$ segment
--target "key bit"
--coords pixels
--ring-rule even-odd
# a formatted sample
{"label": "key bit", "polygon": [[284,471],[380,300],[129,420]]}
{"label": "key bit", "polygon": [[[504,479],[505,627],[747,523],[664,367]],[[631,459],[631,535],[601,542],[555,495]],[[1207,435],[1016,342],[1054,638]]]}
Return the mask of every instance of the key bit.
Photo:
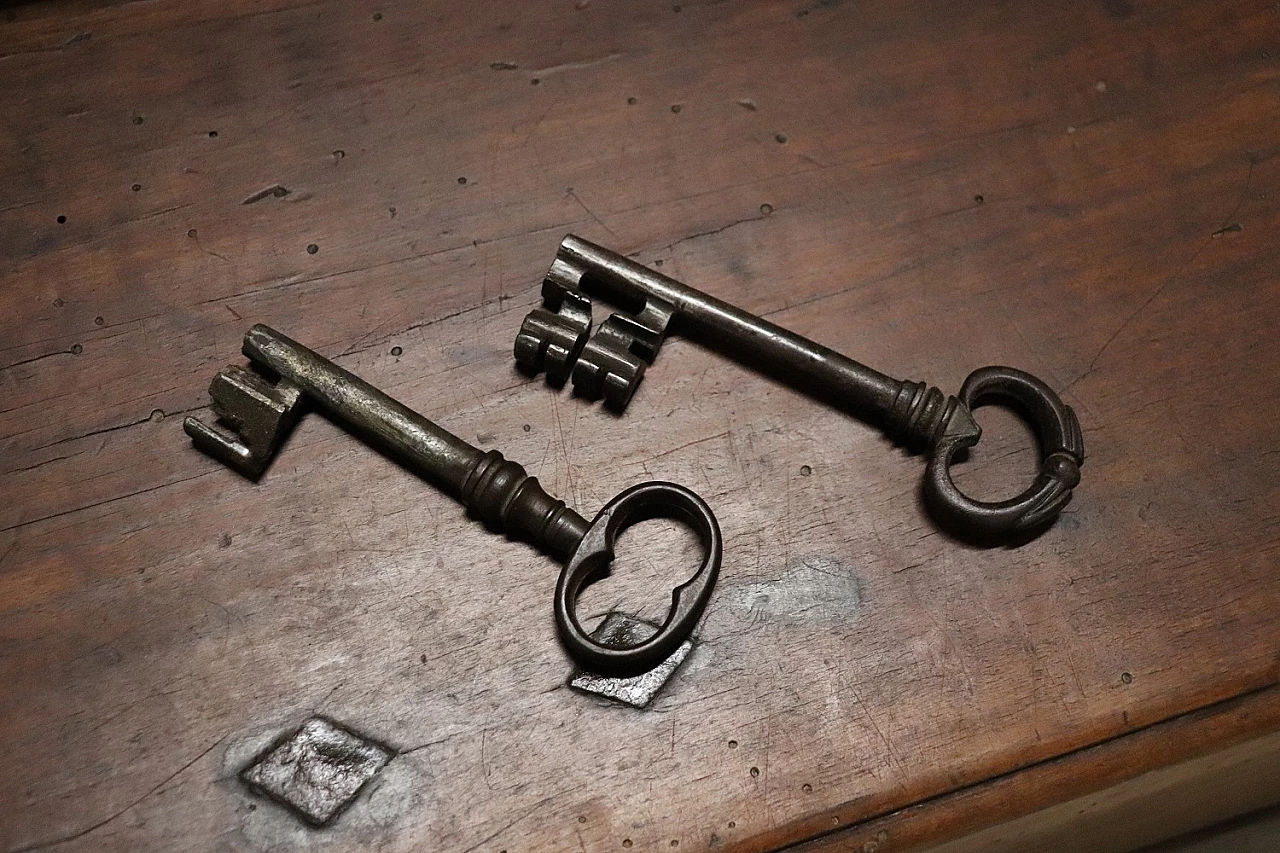
{"label": "key bit", "polygon": [[592,318],[590,301],[564,282],[565,276],[554,268],[544,281],[542,293],[545,305],[534,310],[525,318],[515,342],[514,352],[517,363],[534,376],[545,369],[548,381],[558,386],[563,385],[580,354],[591,330]]}
{"label": "key bit", "polygon": [[209,388],[214,414],[234,430],[237,437],[229,437],[195,418],[189,417],[184,421],[184,428],[199,449],[251,479],[256,479],[262,474],[279,446],[297,420],[302,393],[297,386],[285,380],[272,384],[257,373],[234,364],[216,374]]}
{"label": "key bit", "polygon": [[659,300],[646,300],[641,312],[634,317],[618,313],[610,316],[584,346],[572,372],[575,392],[592,399],[603,398],[606,405],[616,413],[624,410],[644,376],[645,368],[653,361],[664,339],[673,308]]}

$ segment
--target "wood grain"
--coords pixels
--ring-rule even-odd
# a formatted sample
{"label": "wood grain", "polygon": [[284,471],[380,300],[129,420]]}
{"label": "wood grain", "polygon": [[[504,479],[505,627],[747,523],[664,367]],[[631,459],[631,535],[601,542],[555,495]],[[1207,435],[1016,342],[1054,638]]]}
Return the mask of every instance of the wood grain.
{"label": "wood grain", "polygon": [[[0,28],[0,495],[0,803],[0,850],[444,849],[449,851],[771,849],[874,818],[1274,685],[1280,668],[1280,456],[1275,447],[1279,353],[1280,14],[1259,3],[1068,2],[1047,8],[1007,2],[499,3],[160,1],[16,4]],[[266,478],[252,485],[190,449],[179,416],[205,410],[207,384],[253,322],[269,322],[478,444],[498,447],[585,514],[640,479],[667,478],[697,489],[715,508],[726,536],[725,571],[691,659],[648,712],[600,706],[562,687],[570,665],[556,644],[549,603],[557,567],[531,550],[487,534],[452,504],[318,417],[305,419]],[[970,369],[998,362],[1034,371],[1079,412],[1089,456],[1074,503],[1050,531],[1020,548],[979,549],[943,535],[919,503],[921,464],[864,426],[680,339],[669,343],[622,419],[515,372],[509,346],[563,232],[575,231],[887,371],[955,390]],[[328,829],[312,830],[246,792],[234,776],[256,750],[318,711],[400,749],[376,789]],[[684,573],[681,539],[668,530],[648,552],[634,546],[587,605],[659,617],[667,588]],[[962,482],[981,496],[1009,493],[1035,462],[1025,432],[1000,411],[982,410],[987,434]]]}

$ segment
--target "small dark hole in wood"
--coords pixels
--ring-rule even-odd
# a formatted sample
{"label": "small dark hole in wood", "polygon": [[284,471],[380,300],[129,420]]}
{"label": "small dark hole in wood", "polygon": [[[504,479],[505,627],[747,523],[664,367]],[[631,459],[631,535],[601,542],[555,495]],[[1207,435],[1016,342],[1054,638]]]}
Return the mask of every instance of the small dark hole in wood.
{"label": "small dark hole in wood", "polygon": [[1133,680],[1132,674],[1126,671],[1121,673],[1121,681],[1125,684],[1131,684]]}
{"label": "small dark hole in wood", "polygon": [[211,138],[217,138],[218,136],[218,131],[216,130],[212,130],[208,132],[208,136]]}
{"label": "small dark hole in wood", "polygon": [[134,125],[139,125],[143,124],[144,120],[143,116],[135,116],[132,121]]}
{"label": "small dark hole in wood", "polygon": [[750,775],[754,778],[759,776],[760,774],[759,768],[754,766],[750,768]]}
{"label": "small dark hole in wood", "polygon": [[774,208],[771,204],[765,203],[760,205],[759,210],[762,215],[767,216],[771,215],[774,210]]}
{"label": "small dark hole in wood", "polygon": [[380,12],[375,12],[372,16],[373,21],[377,22],[383,20],[383,14]]}
{"label": "small dark hole in wood", "polygon": [[635,97],[627,97],[627,105],[634,105],[638,103],[638,99]]}
{"label": "small dark hole in wood", "polygon": [[802,791],[807,794],[812,792],[812,784],[805,783],[802,787]]}
{"label": "small dark hole in wood", "polygon": [[530,432],[531,430],[531,425],[529,424],[524,424],[522,428],[524,432]]}
{"label": "small dark hole in wood", "polygon": [[670,108],[672,113],[680,113],[682,109],[682,104],[673,104]]}
{"label": "small dark hole in wood", "polygon": [[154,423],[162,421],[164,419],[165,415],[164,411],[160,409],[155,409],[150,413],[149,420]]}
{"label": "small dark hole in wood", "polygon": [[134,183],[131,188],[132,191],[137,192],[142,189],[142,184]]}
{"label": "small dark hole in wood", "polygon": [[811,466],[807,465],[802,465],[800,469],[800,475],[806,477],[811,475],[812,471]]}
{"label": "small dark hole in wood", "polygon": [[55,298],[53,302],[54,307],[62,308],[65,303],[63,299],[59,298]]}
{"label": "small dark hole in wood", "polygon": [[319,249],[318,245],[313,243],[314,244],[309,244],[306,248],[306,252],[313,255],[318,253]]}
{"label": "small dark hole in wood", "polygon": [[78,355],[83,352],[83,348],[81,344],[77,343],[71,346],[70,351],[73,355]]}
{"label": "small dark hole in wood", "polygon": [[467,185],[467,178],[464,176],[459,176],[457,179],[457,183],[460,185]]}
{"label": "small dark hole in wood", "polygon": [[775,135],[775,140],[780,144],[785,144],[788,140],[785,134],[780,133]]}
{"label": "small dark hole in wood", "polygon": [[94,323],[96,326],[100,326],[104,325],[104,319],[101,315],[94,318]]}
{"label": "small dark hole in wood", "polygon": [[531,85],[535,86],[540,84],[540,82],[541,82],[539,78],[532,78],[530,81]]}
{"label": "small dark hole in wood", "polygon": [[196,229],[188,229],[187,234],[188,238],[196,238],[197,234]]}
{"label": "small dark hole in wood", "polygon": [[738,746],[738,741],[733,739],[728,741],[728,747],[731,749],[736,749]]}
{"label": "small dark hole in wood", "polygon": [[68,218],[64,215],[59,215],[56,219],[58,224],[65,224]]}
{"label": "small dark hole in wood", "polygon": [[397,357],[401,356],[403,351],[400,346],[395,346],[391,348],[390,353],[392,356]]}
{"label": "small dark hole in wood", "polygon": [[983,204],[985,200],[983,195],[979,194],[974,196],[974,202],[977,204]]}

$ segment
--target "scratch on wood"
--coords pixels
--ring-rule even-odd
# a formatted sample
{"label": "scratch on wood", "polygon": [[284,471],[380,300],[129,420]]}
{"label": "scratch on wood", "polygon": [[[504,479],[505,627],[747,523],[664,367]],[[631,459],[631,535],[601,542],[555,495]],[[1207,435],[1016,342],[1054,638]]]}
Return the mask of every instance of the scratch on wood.
{"label": "scratch on wood", "polygon": [[250,205],[269,197],[282,198],[290,194],[290,190],[280,184],[275,184],[252,194],[242,201],[242,205]]}
{"label": "scratch on wood", "polygon": [[615,61],[623,58],[625,54],[620,52],[616,52],[593,60],[565,63],[541,69],[533,69],[529,72],[542,80],[550,75],[568,71],[582,70]]}
{"label": "scratch on wood", "polygon": [[109,824],[164,788],[169,783],[206,756],[227,738],[225,734],[141,796],[123,808],[89,827],[66,836],[13,849],[10,853],[27,853],[59,846],[85,837]]}
{"label": "scratch on wood", "polygon": [[124,494],[111,497],[36,518],[18,522],[0,529],[0,533],[15,530],[34,524],[50,520],[141,495],[194,480],[212,473],[218,469],[210,469],[189,477],[181,478]]}

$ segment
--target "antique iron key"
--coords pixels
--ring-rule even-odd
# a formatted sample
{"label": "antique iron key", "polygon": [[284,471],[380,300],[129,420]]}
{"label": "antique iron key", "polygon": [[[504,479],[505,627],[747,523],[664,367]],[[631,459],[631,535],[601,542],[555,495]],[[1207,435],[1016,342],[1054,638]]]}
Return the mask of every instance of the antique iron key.
{"label": "antique iron key", "polygon": [[[546,370],[549,383],[563,384],[571,375],[576,393],[603,400],[614,411],[625,409],[671,327],[685,331],[744,362],[865,419],[879,421],[891,438],[910,449],[930,451],[924,484],[925,498],[966,531],[983,535],[1000,535],[1036,528],[1052,520],[1070,500],[1084,457],[1082,434],[1074,411],[1037,377],[1011,367],[983,367],[970,374],[955,397],[922,383],[898,380],[579,237],[565,236],[542,286],[543,306],[528,314],[514,343],[515,360],[530,374]],[[1030,487],[1014,498],[995,502],[978,501],[963,494],[953,482],[949,467],[957,453],[978,443],[982,431],[970,413],[974,404],[1000,398],[1018,406],[1038,435],[1042,459],[1040,473]],[[629,312],[611,315],[591,337],[590,297],[599,297]]]}
{"label": "antique iron key", "polygon": [[[719,571],[723,543],[716,518],[704,501],[690,490],[670,482],[648,482],[628,488],[608,503],[589,524],[582,516],[546,493],[524,468],[496,451],[481,451],[313,351],[264,325],[256,325],[245,335],[243,352],[255,366],[278,379],[273,383],[255,371],[232,365],[216,374],[210,389],[214,412],[238,434],[233,438],[191,416],[183,426],[197,448],[252,479],[260,476],[298,416],[301,403],[308,401],[383,453],[458,499],[493,531],[529,541],[564,563],[554,595],[554,611],[562,642],[581,666],[604,675],[632,676],[653,668],[675,651],[695,627],[712,593]],[[668,517],[687,523],[699,536],[705,557],[694,576],[672,591],[672,607],[659,631],[641,643],[624,647],[602,644],[584,632],[575,610],[580,589],[607,572],[617,535],[631,524],[653,517]]]}

